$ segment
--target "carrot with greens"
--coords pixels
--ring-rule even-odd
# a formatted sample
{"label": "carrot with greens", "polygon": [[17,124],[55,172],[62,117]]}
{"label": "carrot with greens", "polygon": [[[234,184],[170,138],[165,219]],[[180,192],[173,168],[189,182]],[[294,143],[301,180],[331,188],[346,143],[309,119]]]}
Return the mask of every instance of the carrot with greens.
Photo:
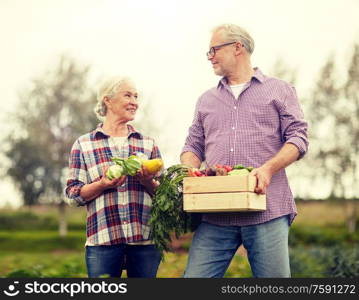
{"label": "carrot with greens", "polygon": [[163,260],[163,252],[170,250],[169,244],[171,241],[170,233],[174,232],[177,238],[181,235],[193,229],[195,225],[195,218],[190,214],[183,211],[183,178],[188,176],[188,166],[178,164],[166,169],[159,178],[160,184],[157,188],[152,202],[152,206],[150,220],[151,231],[152,239],[159,250]]}

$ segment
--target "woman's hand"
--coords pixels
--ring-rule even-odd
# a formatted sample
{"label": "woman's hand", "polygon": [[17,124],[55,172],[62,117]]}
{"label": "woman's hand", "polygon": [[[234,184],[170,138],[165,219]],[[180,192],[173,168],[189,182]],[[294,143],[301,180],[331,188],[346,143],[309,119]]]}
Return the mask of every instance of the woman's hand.
{"label": "woman's hand", "polygon": [[140,170],[138,172],[136,176],[136,177],[140,183],[144,186],[149,194],[153,195],[155,190],[159,184],[159,182],[155,180],[154,179],[154,174],[151,174],[142,166]]}
{"label": "woman's hand", "polygon": [[141,168],[136,175],[136,177],[142,185],[146,185],[145,186],[151,183],[154,177],[154,175],[149,173],[143,166]]}
{"label": "woman's hand", "polygon": [[80,196],[87,202],[89,202],[95,199],[101,195],[107,189],[111,188],[115,188],[122,185],[125,181],[126,180],[126,176],[124,176],[110,180],[104,175],[100,180],[96,181],[93,182],[89,184],[85,184],[82,188],[80,192]]}
{"label": "woman's hand", "polygon": [[115,188],[122,185],[125,181],[126,180],[126,176],[123,176],[119,178],[115,178],[112,180],[109,179],[105,176],[103,176],[100,181],[101,185],[105,188],[103,189]]}
{"label": "woman's hand", "polygon": [[[119,178],[115,178],[111,180],[106,177],[106,176],[107,175],[103,175],[99,182],[104,189],[115,188],[122,185],[125,181],[126,180],[126,176],[122,176]],[[108,168],[107,168],[104,173],[105,174],[106,174]]]}

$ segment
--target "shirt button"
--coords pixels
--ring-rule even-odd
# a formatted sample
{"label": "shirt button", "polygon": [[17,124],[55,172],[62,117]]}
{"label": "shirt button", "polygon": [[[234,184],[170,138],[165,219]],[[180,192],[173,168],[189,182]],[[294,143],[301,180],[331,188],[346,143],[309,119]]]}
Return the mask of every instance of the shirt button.
{"label": "shirt button", "polygon": [[232,148],[229,150],[232,152],[235,150]]}
{"label": "shirt button", "polygon": [[234,105],[234,109],[237,109],[236,105],[235,107]]}
{"label": "shirt button", "polygon": [[232,130],[236,129],[234,128],[236,127],[232,127]]}

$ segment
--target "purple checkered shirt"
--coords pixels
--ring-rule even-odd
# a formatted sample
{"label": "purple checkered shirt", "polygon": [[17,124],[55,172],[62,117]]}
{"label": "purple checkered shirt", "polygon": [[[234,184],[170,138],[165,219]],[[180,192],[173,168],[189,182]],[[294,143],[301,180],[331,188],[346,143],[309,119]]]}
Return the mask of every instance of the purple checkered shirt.
{"label": "purple checkered shirt", "polygon": [[112,156],[123,158],[127,158],[132,154],[140,152],[146,154],[150,159],[157,158],[161,158],[159,150],[152,138],[143,135],[135,130],[132,126],[128,125],[129,133],[126,141],[122,147],[118,148],[114,141],[109,136],[105,134],[101,123],[95,130],[78,138],[72,147],[69,160],[69,171],[65,193],[70,202],[79,205],[86,205],[87,211],[87,238],[86,245],[112,245],[122,243],[132,243],[146,241],[150,239],[150,229],[149,222],[152,199],[145,189],[135,177],[127,176],[125,183],[117,188],[108,189],[102,194],[92,201],[85,202],[80,195],[81,188],[85,185],[100,180],[103,175],[106,168],[114,163],[110,160]]}
{"label": "purple checkered shirt", "polygon": [[[282,147],[286,143],[294,144],[300,152],[300,159],[306,152],[308,147],[307,132],[307,123],[304,119],[294,87],[285,82],[278,79],[265,76],[259,69],[255,68],[255,72],[250,81],[245,86],[238,99],[234,97],[226,79],[222,78],[217,86],[205,92],[198,100],[195,111],[195,116],[182,152],[192,152],[209,166],[217,164],[232,165],[241,164],[247,166],[259,167],[274,156]],[[273,175],[272,180],[267,190],[267,209],[261,212],[207,213],[203,214],[202,220],[211,223],[219,225],[226,225],[243,226],[263,223],[281,216],[288,215],[291,224],[297,213],[295,202],[289,185],[285,170],[283,169]]]}

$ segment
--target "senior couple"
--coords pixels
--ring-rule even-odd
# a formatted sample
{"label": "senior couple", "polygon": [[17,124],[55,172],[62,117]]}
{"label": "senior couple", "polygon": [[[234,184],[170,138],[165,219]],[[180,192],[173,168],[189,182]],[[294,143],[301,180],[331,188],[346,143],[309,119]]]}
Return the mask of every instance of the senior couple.
{"label": "senior couple", "polygon": [[[252,68],[251,55],[254,49],[254,39],[242,28],[233,24],[225,24],[214,28],[206,57],[211,63],[215,74],[221,77],[218,85],[203,93],[197,101],[193,120],[180,157],[181,163],[198,168],[203,161],[209,166],[217,164],[230,165],[242,164],[256,167],[251,173],[257,177],[256,193],[267,194],[267,210],[260,212],[203,213],[201,222],[193,236],[184,277],[222,277],[230,263],[239,246],[243,245],[247,251],[253,277],[290,277],[288,246],[288,230],[296,215],[296,208],[284,168],[304,156],[308,148],[307,127],[294,87],[284,81],[264,75],[258,68]],[[70,155],[66,195],[72,202],[87,208],[86,264],[89,277],[98,277],[105,274],[111,277],[120,277],[125,268],[129,277],[156,277],[161,255],[152,242],[149,221],[152,196],[159,183],[143,169],[135,176],[124,176],[118,179],[109,180],[104,174],[110,165],[112,156],[126,158],[135,153],[141,152],[151,159],[161,157],[160,152],[153,138],[143,135],[127,123],[133,120],[139,107],[138,96],[135,84],[129,78],[117,77],[105,81],[99,90],[96,113],[103,121],[96,129],[78,138],[73,145]]]}

